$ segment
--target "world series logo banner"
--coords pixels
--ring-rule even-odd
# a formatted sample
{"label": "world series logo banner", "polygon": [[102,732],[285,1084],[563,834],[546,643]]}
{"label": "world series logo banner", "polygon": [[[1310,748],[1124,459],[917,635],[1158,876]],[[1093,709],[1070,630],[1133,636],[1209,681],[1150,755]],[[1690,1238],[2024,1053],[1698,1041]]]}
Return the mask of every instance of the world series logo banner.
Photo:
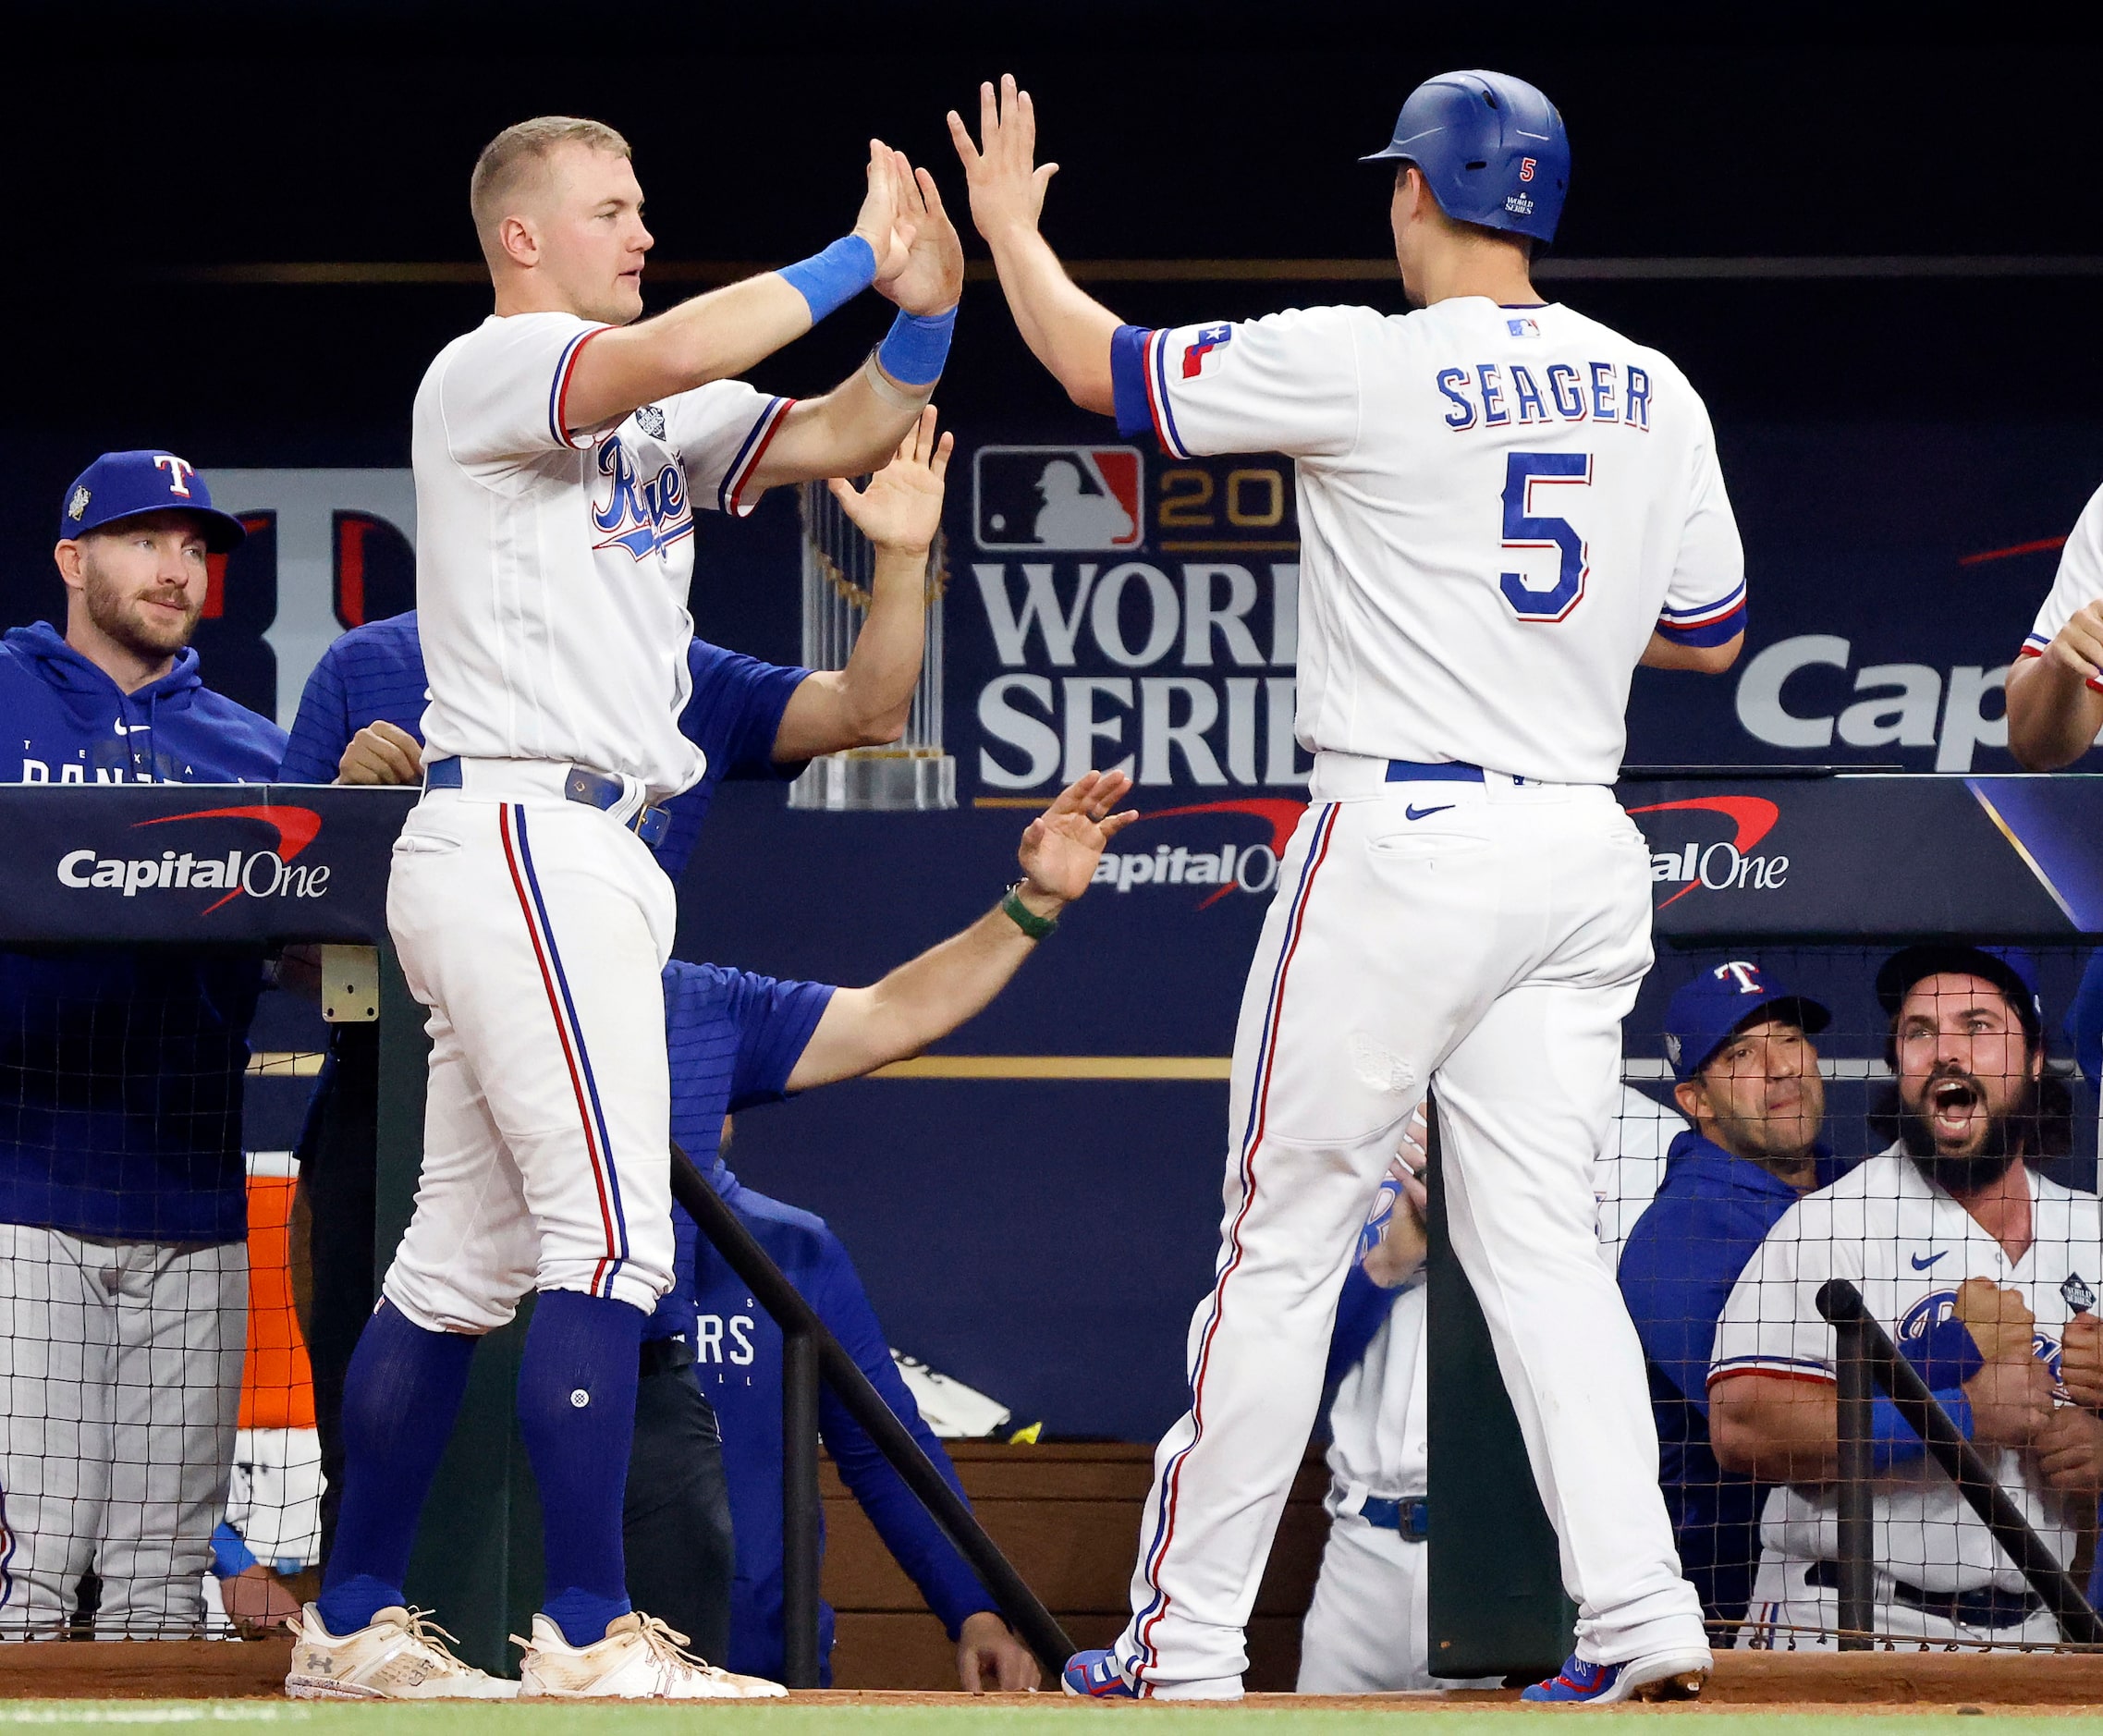
{"label": "world series logo banner", "polygon": [[[1303,790],[1308,760],[1292,740],[1301,560],[1291,463],[1273,454],[1178,461],[1147,442],[1056,439],[1030,425],[961,428],[946,516],[944,745],[956,758],[960,801],[1041,800],[1082,768],[1125,766],[1143,802],[1290,801]],[[2046,430],[1952,427],[1906,430],[1907,466],[1894,474],[1885,433],[1828,425],[1722,430],[1723,466],[1746,545],[1751,617],[1744,655],[1719,680],[1638,671],[1630,703],[1631,764],[1831,764],[1985,774],[2008,771],[2001,687],[2098,466]],[[340,630],[413,605],[414,488],[407,469],[210,470],[215,494],[250,526],[250,541],[215,568],[197,644],[214,687],[287,724],[312,664]],[[746,521],[699,513],[692,613],[706,637],[774,661],[794,662],[795,511],[789,490],[778,490]],[[1486,535],[1495,546],[1497,502],[1487,501]]]}

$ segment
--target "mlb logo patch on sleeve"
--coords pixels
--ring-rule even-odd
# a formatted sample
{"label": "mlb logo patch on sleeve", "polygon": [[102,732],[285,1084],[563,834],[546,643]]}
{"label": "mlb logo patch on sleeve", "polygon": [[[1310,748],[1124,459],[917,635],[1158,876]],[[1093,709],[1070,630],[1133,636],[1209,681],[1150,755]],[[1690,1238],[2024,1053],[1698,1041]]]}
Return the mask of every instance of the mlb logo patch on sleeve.
{"label": "mlb logo patch on sleeve", "polygon": [[973,458],[975,542],[984,550],[1111,550],[1135,548],[1143,542],[1143,468],[1139,449],[1129,446],[991,446],[978,448]]}

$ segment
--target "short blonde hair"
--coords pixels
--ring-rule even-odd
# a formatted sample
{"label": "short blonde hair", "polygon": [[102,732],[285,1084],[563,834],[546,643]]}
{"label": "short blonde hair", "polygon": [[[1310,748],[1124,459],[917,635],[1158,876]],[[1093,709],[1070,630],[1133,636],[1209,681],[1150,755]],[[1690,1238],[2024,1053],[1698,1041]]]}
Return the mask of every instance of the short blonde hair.
{"label": "short blonde hair", "polygon": [[546,115],[509,126],[487,144],[478,157],[471,179],[471,209],[478,233],[488,251],[495,225],[508,214],[505,207],[525,182],[544,173],[548,158],[562,146],[572,144],[632,158],[630,143],[615,128],[593,119]]}

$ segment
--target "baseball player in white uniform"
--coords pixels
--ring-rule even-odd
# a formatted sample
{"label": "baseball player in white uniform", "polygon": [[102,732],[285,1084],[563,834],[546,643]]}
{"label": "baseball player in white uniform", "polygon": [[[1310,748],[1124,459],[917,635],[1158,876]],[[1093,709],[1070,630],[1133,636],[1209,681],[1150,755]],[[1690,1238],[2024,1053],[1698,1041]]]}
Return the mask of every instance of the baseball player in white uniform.
{"label": "baseball player in white uniform", "polygon": [[2034,771],[2056,770],[2085,754],[2103,729],[2103,488],[2089,499],[2065,543],[2054,583],[2007,676],[2006,695],[2010,750],[2023,765]]}
{"label": "baseball player in white uniform", "polygon": [[1534,292],[1528,250],[1552,234],[1569,167],[1560,118],[1541,92],[1503,74],[1458,73],[1414,92],[1398,121],[1391,218],[1409,315],[1337,307],[1155,332],[1127,325],[1073,285],[1036,227],[1050,165],[1035,167],[1033,109],[1009,80],[982,89],[980,145],[950,116],[973,206],[1021,334],[1077,403],[1153,434],[1176,457],[1278,449],[1295,458],[1302,546],[1298,740],[1315,754],[1310,803],[1283,862],[1238,1022],[1218,1273],[1189,1335],[1192,1407],[1160,1445],[1132,1588],[1132,1620],[1111,1649],[1074,1658],[1065,1685],[1096,1695],[1238,1696],[1246,1662],[1244,1627],[1287,1491],[1314,1419],[1333,1312],[1361,1225],[1412,1106],[1437,1088],[1455,1246],[1484,1308],[1580,1612],[1577,1656],[1536,1696],[1593,1702],[1696,1690],[1711,1661],[1693,1590],[1681,1579],[1657,1479],[1657,1445],[1636,1339],[1596,1243],[1591,1169],[1618,1100],[1620,1022],[1651,960],[1648,854],[1612,796],[1633,667],[1727,668],[1743,637],[1743,560],[1703,404],[1670,361]]}
{"label": "baseball player in white uniform", "polygon": [[1419,1106],[1360,1238],[1357,1268],[1345,1281],[1326,1378],[1336,1386],[1329,1410],[1331,1485],[1324,1504],[1332,1521],[1315,1587],[1302,1628],[1299,1693],[1344,1694],[1502,1685],[1502,1681],[1436,1681],[1428,1672],[1428,1581],[1424,1546],[1428,1523],[1426,1216],[1424,1108]]}
{"label": "baseball player in white uniform", "polygon": [[[287,1690],[314,1697],[472,1695],[724,1697],[781,1692],[695,1661],[664,1624],[630,1608],[622,1587],[621,1514],[643,1319],[672,1279],[667,1070],[659,975],[673,938],[674,890],[646,847],[665,825],[661,804],[701,775],[701,753],[677,726],[689,688],[687,598],[696,510],[746,512],[771,484],[875,469],[918,417],[940,371],[961,279],[961,250],[927,177],[875,141],[856,229],[815,257],[636,322],[649,238],[626,141],[598,123],[550,117],[512,127],[483,152],[471,199],[497,296],[495,315],[439,352],[415,399],[420,632],[430,680],[422,799],[395,848],[389,925],[434,1041],[418,1205],[346,1379],[346,1490],[322,1596],[303,1612]],[[520,1425],[543,1505],[547,1587],[517,1687],[466,1669],[404,1608],[402,1586],[418,1513],[453,1420],[476,1337],[507,1322],[528,1290],[539,1291],[518,1387]],[[844,385],[803,404],[764,396],[731,378],[873,283],[901,308],[890,336]]]}
{"label": "baseball player in white uniform", "polygon": [[[2103,1423],[2068,1400],[2059,1379],[2067,1322],[2094,1309],[2103,1277],[2103,1226],[2096,1195],[2065,1189],[2034,1169],[2044,1036],[2034,981],[2021,954],[1919,946],[1896,954],[1878,973],[1878,994],[1890,1013],[1901,1138],[1828,1188],[1804,1196],[1776,1223],[1738,1279],[1718,1325],[1708,1389],[1712,1446],[1724,1467],[1779,1483],[1761,1515],[1762,1555],[1741,1645],[1831,1646],[1838,1626],[1836,1337],[1815,1305],[1826,1279],[1845,1277],[1984,1457],[2018,1509],[2063,1565],[2094,1522],[2103,1479]],[[2056,1641],[2059,1627],[1989,1532],[1885,1399],[1874,1413],[1875,1632],[1935,1640]]]}
{"label": "baseball player in white uniform", "polygon": [[[1346,1278],[1327,1373],[1336,1390],[1327,1412],[1331,1486],[1324,1503],[1333,1521],[1304,1624],[1298,1693],[1356,1693],[1503,1686],[1503,1679],[1437,1679],[1429,1672],[1427,1537],[1429,1505],[1428,1292],[1422,1275],[1425,1255],[1424,1123],[1419,1107],[1361,1238],[1357,1273]],[[1665,1147],[1686,1123],[1654,1101],[1624,1084],[1619,1114],[1594,1172],[1601,1254],[1612,1271],[1622,1244],[1656,1191]],[[1386,1299],[1377,1292],[1394,1292],[1362,1351],[1356,1342]]]}

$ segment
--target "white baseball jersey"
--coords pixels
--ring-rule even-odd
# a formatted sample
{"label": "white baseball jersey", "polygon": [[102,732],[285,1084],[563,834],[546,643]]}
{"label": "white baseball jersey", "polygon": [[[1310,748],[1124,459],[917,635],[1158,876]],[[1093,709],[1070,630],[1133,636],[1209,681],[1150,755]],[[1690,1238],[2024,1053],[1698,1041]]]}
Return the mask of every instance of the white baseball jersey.
{"label": "white baseball jersey", "polygon": [[[2040,656],[2076,612],[2103,596],[2103,489],[2099,489],[2089,500],[2066,540],[2052,587],[2019,654],[2023,656]],[[2103,681],[2090,679],[2088,686],[2103,692]]]}
{"label": "white baseball jersey", "polygon": [[578,430],[569,423],[565,397],[580,354],[605,326],[556,312],[492,318],[444,348],[426,373],[414,403],[412,445],[418,502],[418,605],[432,701],[422,721],[428,756],[571,763],[639,778],[661,801],[698,779],[705,758],[677,725],[691,687],[685,653],[693,630],[687,607],[696,507],[743,514],[755,503],[749,478],[790,402],[726,380],[638,409],[617,423]]}
{"label": "white baseball jersey", "polygon": [[1609,1269],[1617,1269],[1625,1241],[1656,1195],[1663,1177],[1669,1145],[1688,1125],[1679,1114],[1625,1082],[1609,1140],[1596,1164],[1594,1174],[1597,1235]]}
{"label": "white baseball jersey", "polygon": [[[1835,1378],[1835,1334],[1816,1310],[1816,1294],[1828,1278],[1844,1277],[1857,1284],[1869,1312],[1902,1348],[1919,1341],[1953,1309],[1958,1286],[1975,1277],[2018,1290],[2036,1318],[2036,1351],[2058,1376],[2061,1334],[2076,1306],[2093,1309],[2103,1271],[2103,1225],[2096,1195],[2073,1192],[2031,1171],[2035,1241],[2018,1263],[1897,1145],[1791,1207],[1769,1232],[1740,1278],[1718,1323],[1710,1381],[1743,1372],[1829,1382]],[[1994,1587],[2020,1593],[2025,1583],[1950,1480],[1925,1455],[1901,1464],[1877,1482],[1875,1559],[1895,1578],[1938,1594]],[[1830,1486],[1775,1488],[1763,1513],[1762,1544],[1772,1553],[1798,1560],[1837,1559],[1837,1498]],[[2023,1454],[2011,1449],[1982,1449],[1994,1475],[2062,1563],[2071,1561],[2079,1533],[2095,1516],[2048,1490]]]}
{"label": "white baseball jersey", "polygon": [[1743,559],[1704,404],[1670,360],[1559,304],[1503,307],[1482,298],[1454,298],[1400,317],[1348,306],[1290,312],[1248,323],[1158,330],[1112,347],[1122,426],[1132,426],[1142,368],[1147,410],[1161,443],[1177,457],[1277,449],[1295,458],[1301,546],[1297,736],[1303,746],[1388,760],[1459,761],[1544,782],[1608,784],[1620,766],[1630,678],[1655,629],[1695,644],[1726,642],[1743,621]]}
{"label": "white baseball jersey", "polygon": [[1420,1274],[1403,1289],[1359,1362],[1339,1379],[1328,1415],[1332,1439],[1326,1458],[1334,1480],[1327,1504],[1332,1514],[1355,1495],[1394,1498],[1424,1495],[1427,1485],[1427,1289]]}

